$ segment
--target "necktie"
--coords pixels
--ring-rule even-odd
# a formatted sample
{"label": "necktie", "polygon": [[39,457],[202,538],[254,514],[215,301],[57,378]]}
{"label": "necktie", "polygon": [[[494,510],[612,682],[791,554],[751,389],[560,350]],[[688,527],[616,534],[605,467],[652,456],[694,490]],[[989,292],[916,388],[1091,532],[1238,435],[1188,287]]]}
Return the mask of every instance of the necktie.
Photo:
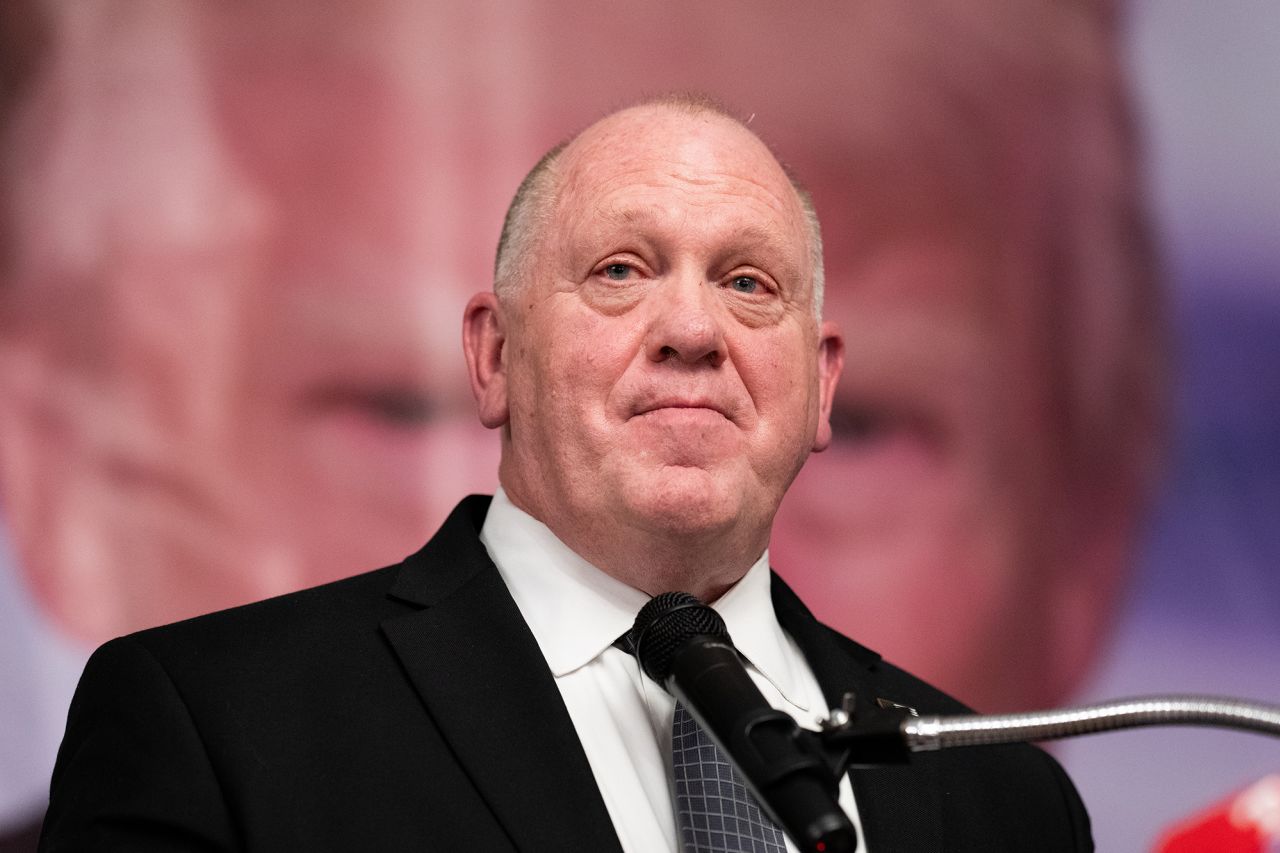
{"label": "necktie", "polygon": [[681,703],[677,701],[673,720],[672,746],[677,823],[683,848],[688,853],[786,853],[783,833],[762,810],[727,757]]}

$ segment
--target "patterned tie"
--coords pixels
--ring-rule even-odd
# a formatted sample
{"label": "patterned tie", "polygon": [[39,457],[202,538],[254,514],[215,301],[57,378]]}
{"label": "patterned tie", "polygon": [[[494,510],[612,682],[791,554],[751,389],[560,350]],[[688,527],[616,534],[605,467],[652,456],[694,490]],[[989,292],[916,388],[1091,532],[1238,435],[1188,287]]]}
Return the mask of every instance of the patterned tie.
{"label": "patterned tie", "polygon": [[677,701],[673,722],[672,745],[677,821],[683,848],[688,853],[786,853],[783,833],[762,810],[729,760],[683,705]]}

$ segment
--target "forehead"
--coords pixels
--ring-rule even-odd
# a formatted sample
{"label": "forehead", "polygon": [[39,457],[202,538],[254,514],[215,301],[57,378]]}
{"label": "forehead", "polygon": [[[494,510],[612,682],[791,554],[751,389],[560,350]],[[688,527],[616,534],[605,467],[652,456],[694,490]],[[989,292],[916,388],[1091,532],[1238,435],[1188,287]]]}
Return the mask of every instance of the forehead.
{"label": "forehead", "polygon": [[713,112],[689,112],[675,107],[638,107],[610,116],[588,129],[567,148],[560,163],[561,182],[558,209],[568,219],[583,216],[613,221],[620,225],[643,225],[667,219],[677,209],[719,217],[732,216],[743,230],[793,238],[804,234],[804,216],[797,194],[781,166],[762,142],[737,122]]}
{"label": "forehead", "polygon": [[367,244],[373,256],[422,254],[423,235],[437,232],[423,223],[434,215],[431,164],[436,147],[428,114],[382,69],[372,64],[220,47],[152,56],[145,61],[146,77],[119,61],[101,63],[92,74],[104,95],[84,91],[86,57],[68,58],[76,74],[46,74],[22,108],[23,123],[12,147],[19,177],[11,204],[21,209],[26,242],[45,246],[41,260],[46,264],[99,262],[108,252],[224,252],[268,241],[303,260],[336,247]]}
{"label": "forehead", "polygon": [[[252,51],[195,50],[152,57],[144,64],[150,75],[133,79],[123,58],[101,63],[88,75],[85,56],[70,57],[77,74],[45,74],[24,104],[11,155],[19,166],[4,213],[14,219],[14,306],[26,317],[57,327],[68,300],[111,306],[111,324],[151,323],[166,310],[216,328],[219,320],[238,324],[227,342],[239,346],[253,337],[245,329],[270,329],[284,339],[349,350],[393,350],[421,363],[425,347],[451,364],[457,345],[455,322],[473,281],[484,276],[484,234],[458,229],[456,202],[444,189],[482,184],[481,165],[444,160],[444,131],[435,131],[429,111],[377,64]],[[103,94],[81,90],[96,81]],[[137,343],[124,334],[120,346]]]}

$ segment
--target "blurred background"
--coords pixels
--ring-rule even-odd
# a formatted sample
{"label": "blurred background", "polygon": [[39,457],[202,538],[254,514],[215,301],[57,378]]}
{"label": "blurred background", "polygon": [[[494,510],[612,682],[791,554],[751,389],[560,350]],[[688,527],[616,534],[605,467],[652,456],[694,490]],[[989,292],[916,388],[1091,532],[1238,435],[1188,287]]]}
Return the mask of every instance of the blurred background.
{"label": "blurred background", "polygon": [[[1280,8],[1263,0],[1131,0],[816,2],[792,9],[742,0],[616,6],[564,0],[451,4],[402,0],[257,0],[226,4],[154,0],[10,0],[0,10],[0,851],[31,851],[71,693],[89,651],[112,636],[386,565],[420,546],[462,495],[495,487],[498,443],[473,414],[459,345],[462,304],[488,284],[502,213],[519,180],[545,150],[603,113],[647,94],[693,89],[724,99],[810,186],[825,229],[828,315],[844,328],[848,350],[832,449],[811,459],[782,506],[770,558],[821,618],[984,711],[1021,710],[1149,692],[1220,692],[1280,703],[1280,111]],[[1165,831],[1280,767],[1280,744],[1246,734],[1161,729],[1097,736],[1055,746],[1091,810],[1099,850],[1148,850]]]}

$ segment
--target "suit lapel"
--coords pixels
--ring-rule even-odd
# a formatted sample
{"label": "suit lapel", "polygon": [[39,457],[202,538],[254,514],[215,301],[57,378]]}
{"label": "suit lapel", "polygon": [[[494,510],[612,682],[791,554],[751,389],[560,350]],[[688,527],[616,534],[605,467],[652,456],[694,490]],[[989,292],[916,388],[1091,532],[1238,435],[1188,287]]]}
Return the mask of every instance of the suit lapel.
{"label": "suit lapel", "polygon": [[[940,789],[933,762],[915,762],[909,765],[852,770],[849,775],[868,847],[873,850],[943,850]],[[845,692],[853,691],[861,702],[874,702],[876,698],[895,699],[892,689],[879,674],[879,656],[869,650],[851,643],[818,622],[784,582],[775,574],[773,578],[773,602],[781,625],[799,646],[822,688],[828,705],[836,708]]]}
{"label": "suit lapel", "polygon": [[427,710],[517,849],[524,851],[620,851],[620,845],[576,733],[548,667],[506,587],[477,537],[488,503],[487,499],[472,497],[461,503],[430,543],[406,563],[390,595],[423,608],[385,621],[382,627]]}

